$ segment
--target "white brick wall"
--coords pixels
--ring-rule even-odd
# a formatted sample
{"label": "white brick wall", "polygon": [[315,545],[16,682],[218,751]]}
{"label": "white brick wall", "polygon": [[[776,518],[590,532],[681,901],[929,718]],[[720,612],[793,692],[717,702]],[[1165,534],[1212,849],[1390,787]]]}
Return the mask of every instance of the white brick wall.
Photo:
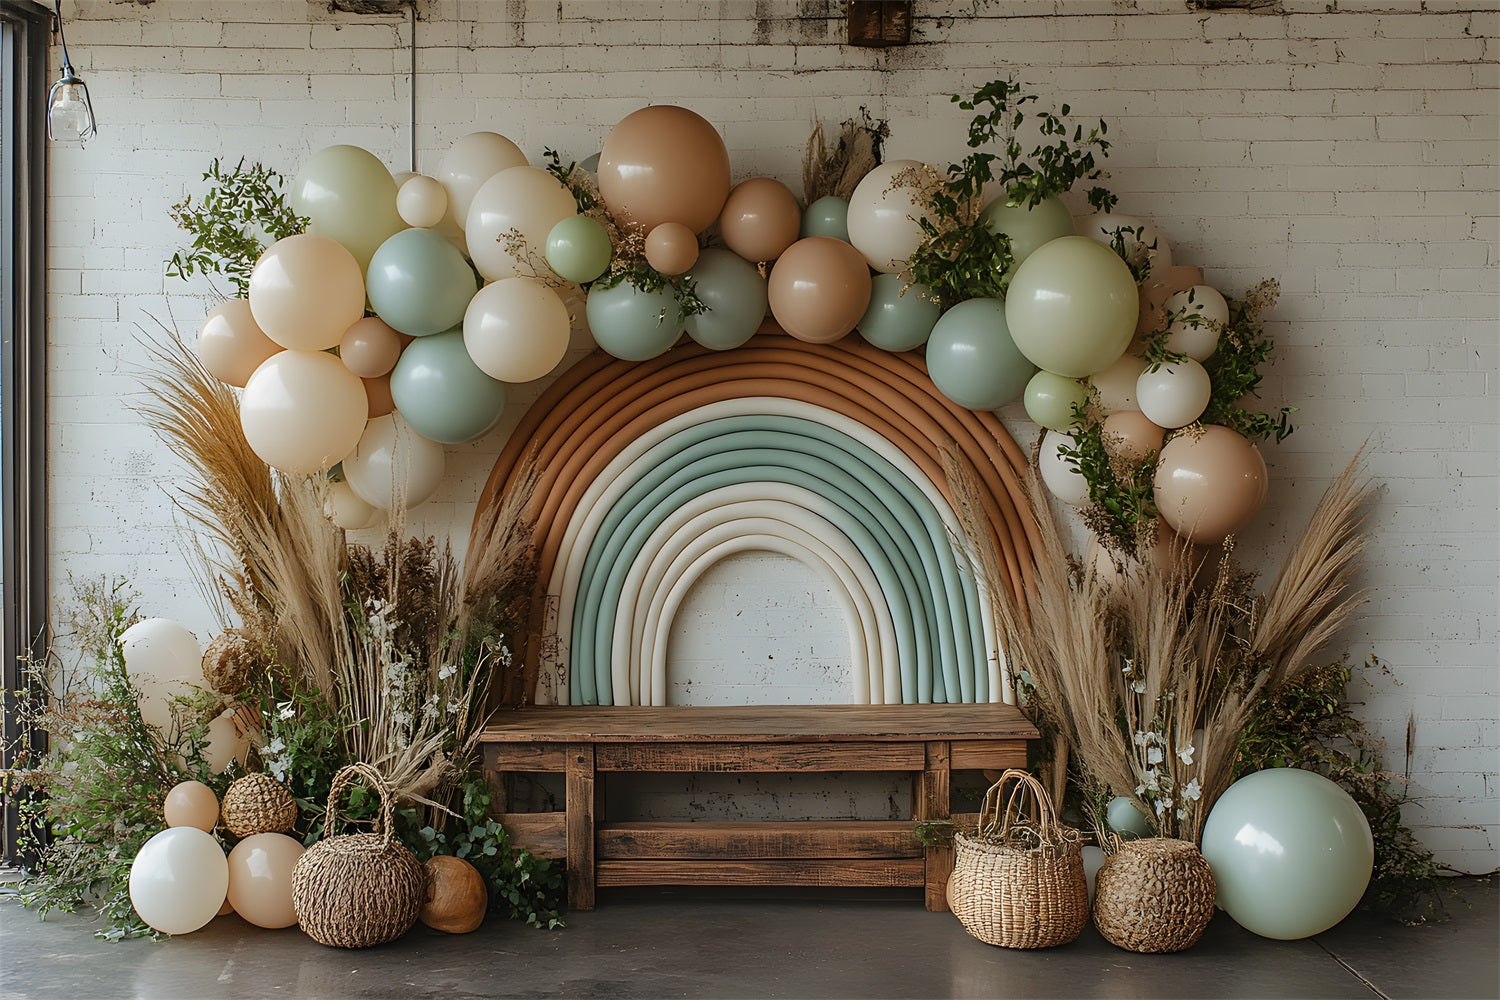
{"label": "white brick wall", "polygon": [[[687,104],[721,127],[738,176],[767,173],[797,185],[802,147],[813,120],[833,124],[864,106],[892,123],[889,155],[941,160],[961,156],[964,119],[945,97],[1011,71],[1084,117],[1109,120],[1121,210],[1154,219],[1184,261],[1233,294],[1264,277],[1280,277],[1285,294],[1272,320],[1281,355],[1265,386],[1268,403],[1299,405],[1297,434],[1267,451],[1273,499],[1239,551],[1270,569],[1330,478],[1368,438],[1371,470],[1387,484],[1373,521],[1369,612],[1330,654],[1378,652],[1395,674],[1360,682],[1361,715],[1389,740],[1388,765],[1411,774],[1423,839],[1458,869],[1497,867],[1497,449],[1497,38],[1500,14],[1490,0],[1283,0],[1284,14],[1187,12],[1177,0],[916,0],[915,45],[883,51],[841,47],[843,4],[826,0],[655,3],[421,0],[417,77],[419,166],[430,171],[452,138],[482,127],[507,133],[536,159],[546,144],[581,159],[596,150],[613,122],[646,102]],[[146,611],[180,618],[206,635],[212,619],[194,586],[168,497],[174,465],[129,412],[141,356],[136,331],[162,320],[191,335],[204,309],[201,287],[163,278],[161,263],[178,244],[167,206],[192,190],[211,156],[251,157],[293,174],[313,150],[339,141],[366,146],[397,170],[408,166],[406,21],[338,14],[311,0],[160,0],[153,4],[80,0],[66,7],[72,55],[95,95],[102,131],[86,149],[53,147],[51,170],[50,476],[54,589],[63,595],[69,575],[127,574],[144,596]],[[501,435],[450,451],[453,476],[417,527],[464,534],[478,486],[501,443]],[[748,560],[721,571],[716,586],[753,589],[768,562]],[[730,626],[708,590],[684,617]],[[673,648],[684,663],[713,653],[690,628]],[[765,648],[766,616],[724,648]],[[808,646],[809,656],[833,650],[825,636]],[[517,412],[534,393],[514,393]]]}

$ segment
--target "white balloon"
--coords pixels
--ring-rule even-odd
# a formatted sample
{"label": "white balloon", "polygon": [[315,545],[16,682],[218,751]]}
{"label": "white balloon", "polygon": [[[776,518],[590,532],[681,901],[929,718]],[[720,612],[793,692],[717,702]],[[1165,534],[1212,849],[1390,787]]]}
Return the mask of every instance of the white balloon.
{"label": "white balloon", "polygon": [[378,510],[391,511],[399,499],[406,509],[414,508],[431,497],[441,483],[446,460],[443,446],[417,434],[398,414],[392,413],[370,420],[365,433],[353,451],[342,463],[346,481],[357,496]]}
{"label": "white balloon", "polygon": [[847,219],[849,242],[859,250],[875,270],[886,273],[900,271],[924,239],[918,220],[926,213],[920,199],[920,189],[914,184],[899,183],[898,176],[910,171],[924,172],[929,168],[916,160],[893,160],[876,167],[863,177],[850,197]]}
{"label": "white balloon", "polygon": [[529,166],[518,166],[500,172],[484,183],[475,194],[468,210],[465,227],[467,244],[475,267],[487,280],[537,274],[549,276],[553,273],[545,259],[548,237],[555,225],[563,219],[577,214],[577,204],[571,192],[553,175],[542,169]]}
{"label": "white balloon", "polygon": [[460,228],[464,225],[474,195],[485,182],[502,170],[527,164],[527,157],[512,141],[501,135],[491,132],[476,132],[456,140],[440,161],[436,177],[446,190],[452,214]]}
{"label": "white balloon", "polygon": [[1183,427],[1199,418],[1208,404],[1211,394],[1211,381],[1207,372],[1199,362],[1190,358],[1176,363],[1163,363],[1153,371],[1148,368],[1138,379],[1136,394],[1140,410],[1151,422],[1168,429]]}
{"label": "white balloon", "polygon": [[234,721],[236,713],[234,709],[227,709],[209,723],[204,755],[205,761],[213,773],[222,773],[231,761],[239,760],[243,766],[249,746],[248,736],[241,734]]}
{"label": "white balloon", "polygon": [[1043,483],[1051,493],[1059,499],[1073,506],[1083,506],[1089,502],[1088,485],[1082,474],[1060,452],[1060,448],[1076,449],[1076,441],[1072,435],[1050,430],[1044,435],[1039,454],[1039,466]]}
{"label": "white balloon", "polygon": [[173,695],[187,694],[186,684],[203,684],[202,652],[195,634],[179,623],[165,618],[148,618],[131,625],[119,637],[127,671],[141,693],[140,708],[144,721],[168,733],[172,722],[169,706]]}
{"label": "white balloon", "polygon": [[360,497],[347,482],[333,482],[328,485],[324,506],[324,514],[337,526],[346,530],[360,530],[370,526],[380,517],[380,512],[372,505]]}
{"label": "white balloon", "polygon": [[241,425],[251,449],[270,466],[286,473],[308,475],[341,462],[359,440],[368,416],[368,397],[363,382],[334,355],[318,351],[285,350],[266,360],[248,380],[240,404]]}
{"label": "white balloon", "polygon": [[415,228],[430,228],[438,225],[447,214],[449,200],[447,192],[440,182],[434,178],[419,174],[411,177],[401,184],[397,192],[397,210],[404,222]]}
{"label": "white balloon", "polygon": [[1201,362],[1211,356],[1217,348],[1220,332],[1229,320],[1229,307],[1223,295],[1210,285],[1197,285],[1175,293],[1167,299],[1163,309],[1168,319],[1166,346],[1167,350],[1182,354]]}
{"label": "white balloon", "polygon": [[569,345],[571,324],[567,308],[554,290],[535,278],[514,277],[501,279],[482,288],[469,303],[463,322],[465,348],[477,366],[492,378],[512,383],[523,383],[544,377],[555,369],[565,355]]}
{"label": "white balloon", "polygon": [[218,841],[209,833],[191,826],[179,826],[166,829],[150,838],[142,847],[132,863],[129,878],[129,894],[137,914],[151,927],[165,934],[186,934],[200,929],[217,915],[226,898],[229,878],[227,859]]}
{"label": "white balloon", "polygon": [[1085,235],[1107,246],[1113,246],[1117,233],[1123,242],[1126,262],[1135,265],[1149,259],[1155,269],[1172,265],[1172,254],[1170,248],[1155,226],[1148,220],[1133,216],[1116,213],[1097,213],[1079,220],[1077,230],[1080,235]]}
{"label": "white balloon", "polygon": [[1104,416],[1118,411],[1139,409],[1136,402],[1136,388],[1140,376],[1148,366],[1144,358],[1125,353],[1108,368],[1089,377],[1088,382],[1098,395],[1097,404]]}

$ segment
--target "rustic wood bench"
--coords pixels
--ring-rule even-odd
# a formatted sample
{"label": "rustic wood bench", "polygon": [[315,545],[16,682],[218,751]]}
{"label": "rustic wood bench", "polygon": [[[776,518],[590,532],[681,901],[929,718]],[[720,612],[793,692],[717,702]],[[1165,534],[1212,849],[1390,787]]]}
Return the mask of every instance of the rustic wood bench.
{"label": "rustic wood bench", "polygon": [[[662,707],[535,707],[501,713],[481,736],[484,766],[491,784],[493,809],[515,843],[541,856],[566,859],[569,907],[593,909],[597,887],[658,885],[923,886],[928,910],[947,910],[945,891],[952,864],[951,842],[922,844],[916,824],[950,819],[950,772],[962,769],[996,770],[1025,766],[1027,741],[1038,734],[1015,707],[998,704],[949,705]],[[602,815],[604,775],[622,772],[775,772],[913,772],[911,820],[814,820],[787,822],[611,821]],[[508,809],[507,773],[562,773],[566,808],[560,812],[526,813]]]}

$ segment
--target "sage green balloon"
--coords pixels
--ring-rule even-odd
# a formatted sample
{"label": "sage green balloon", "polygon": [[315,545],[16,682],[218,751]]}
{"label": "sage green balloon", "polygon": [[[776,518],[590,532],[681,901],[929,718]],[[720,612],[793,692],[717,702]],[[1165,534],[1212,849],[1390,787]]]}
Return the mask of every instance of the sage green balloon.
{"label": "sage green balloon", "polygon": [[1140,308],[1136,283],[1128,265],[1108,247],[1089,238],[1075,235],[1050,240],[1027,257],[1017,268],[1006,295],[1005,314],[1014,343],[1036,367],[1072,378],[1083,378],[1109,368],[1126,350],[1135,332]]}
{"label": "sage green balloon", "polygon": [[849,203],[846,199],[830,195],[818,199],[808,206],[803,215],[800,237],[825,236],[849,242],[849,235],[847,223]]}
{"label": "sage green balloon", "polygon": [[593,281],[608,268],[613,253],[607,230],[596,220],[588,216],[574,215],[563,219],[554,226],[548,235],[545,254],[548,263],[557,274],[567,280],[582,283]]}
{"label": "sage green balloon", "polygon": [[1356,907],[1368,886],[1373,866],[1373,842],[1369,823],[1356,802],[1344,789],[1321,775],[1296,768],[1270,768],[1243,777],[1230,786],[1213,805],[1202,831],[1202,852],[1212,869],[1217,885],[1217,904],[1242,926],[1263,937],[1286,940],[1306,938],[1332,928]]}
{"label": "sage green balloon", "polygon": [[396,407],[416,433],[435,442],[454,444],[475,440],[490,430],[501,417],[507,397],[505,384],[485,374],[471,359],[464,344],[462,330],[457,329],[414,340],[403,352],[390,376],[390,389]]}
{"label": "sage green balloon", "polygon": [[683,328],[679,320],[679,305],[669,285],[651,292],[642,291],[628,281],[623,280],[610,287],[595,286],[589,292],[586,304],[586,314],[590,330],[599,346],[615,357],[629,361],[645,361],[664,353],[677,341]]}
{"label": "sage green balloon", "polygon": [[394,235],[384,242],[371,259],[365,280],[370,304],[379,317],[394,330],[412,337],[424,337],[450,329],[462,322],[468,304],[479,288],[476,276],[463,254],[435,229],[408,229]]}
{"label": "sage green balloon", "polygon": [[979,220],[991,233],[1004,234],[1009,237],[1013,259],[1012,271],[1038,248],[1056,238],[1075,234],[1073,219],[1066,207],[1055,197],[1046,199],[1031,207],[1008,204],[1004,194],[992,201],[981,212]]}
{"label": "sage green balloon", "polygon": [[290,186],[290,199],[294,212],[309,219],[308,232],[334,239],[350,251],[363,269],[367,269],[373,254],[388,238],[406,227],[397,210],[397,185],[389,170],[374,154],[353,145],[335,145],[320,150],[311,157]]}
{"label": "sage green balloon", "polygon": [[1106,820],[1110,828],[1127,839],[1148,836],[1151,831],[1146,816],[1131,799],[1121,796],[1117,796],[1109,801],[1106,807]]}
{"label": "sage green balloon", "polygon": [[887,351],[899,352],[912,350],[926,342],[941,313],[941,307],[927,286],[919,284],[908,285],[899,273],[884,273],[874,275],[869,306],[857,328],[866,341]]}
{"label": "sage green balloon", "polygon": [[728,350],[742,345],[757,331],[768,310],[768,285],[755,266],[729,250],[710,248],[701,251],[695,264],[686,274],[693,280],[698,297],[708,310],[687,317],[685,323],[687,333],[697,343],[714,350]]}
{"label": "sage green balloon", "polygon": [[949,399],[961,406],[976,410],[993,410],[1014,401],[1021,395],[1035,368],[1017,348],[1007,326],[1004,305],[995,298],[975,298],[956,304],[939,318],[928,339],[926,357],[930,375],[937,388]]}
{"label": "sage green balloon", "polygon": [[1074,425],[1074,407],[1083,405],[1087,397],[1087,387],[1083,382],[1044,371],[1038,371],[1027,384],[1024,394],[1024,403],[1028,416],[1037,424],[1047,429],[1065,432],[1071,431]]}

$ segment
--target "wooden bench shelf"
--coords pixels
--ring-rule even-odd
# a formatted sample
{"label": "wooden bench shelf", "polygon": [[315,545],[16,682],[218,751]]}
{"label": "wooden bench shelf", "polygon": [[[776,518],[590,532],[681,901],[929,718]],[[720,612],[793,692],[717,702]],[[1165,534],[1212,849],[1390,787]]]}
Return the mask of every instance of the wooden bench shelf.
{"label": "wooden bench shelf", "polygon": [[[661,707],[534,707],[501,714],[481,735],[484,763],[493,790],[496,814],[518,846],[566,861],[569,907],[592,910],[598,886],[686,885],[923,886],[928,909],[946,910],[945,890],[952,863],[951,844],[921,845],[915,823],[949,819],[950,770],[1025,767],[1026,743],[1038,733],[1012,705],[952,705]],[[913,772],[912,819],[903,821],[817,820],[787,822],[609,821],[601,815],[603,775],[610,773],[783,773],[831,772]],[[507,808],[504,775],[509,773],[550,772],[564,775],[565,812],[514,813]]]}

